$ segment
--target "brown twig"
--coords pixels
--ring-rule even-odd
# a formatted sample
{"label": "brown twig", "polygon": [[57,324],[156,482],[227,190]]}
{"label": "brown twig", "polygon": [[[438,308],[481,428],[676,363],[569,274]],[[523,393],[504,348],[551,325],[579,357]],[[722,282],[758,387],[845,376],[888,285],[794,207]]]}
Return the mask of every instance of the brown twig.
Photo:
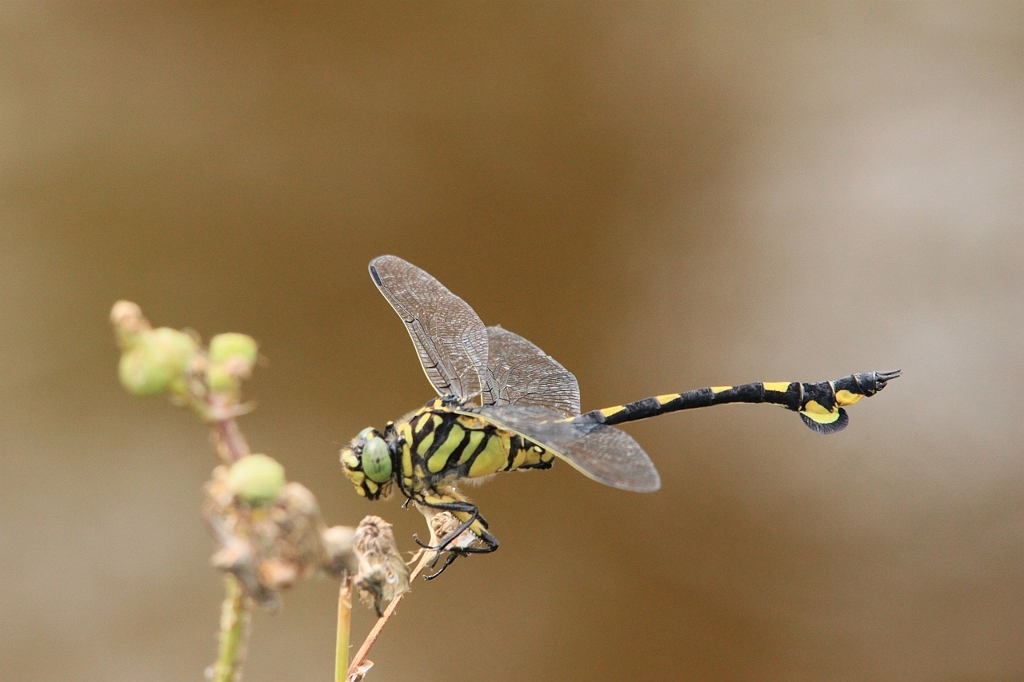
{"label": "brown twig", "polygon": [[[396,609],[405,593],[400,593],[388,606],[369,633],[349,665],[347,682],[360,682],[369,668],[366,659],[370,650],[378,638],[381,632]],[[435,556],[436,552],[422,550],[422,556],[410,575],[410,581],[416,578],[423,569]],[[436,539],[432,538],[431,544],[435,543]]]}
{"label": "brown twig", "polygon": [[250,454],[249,447],[245,438],[233,417],[214,421],[214,433],[216,440],[218,452],[228,465]]}

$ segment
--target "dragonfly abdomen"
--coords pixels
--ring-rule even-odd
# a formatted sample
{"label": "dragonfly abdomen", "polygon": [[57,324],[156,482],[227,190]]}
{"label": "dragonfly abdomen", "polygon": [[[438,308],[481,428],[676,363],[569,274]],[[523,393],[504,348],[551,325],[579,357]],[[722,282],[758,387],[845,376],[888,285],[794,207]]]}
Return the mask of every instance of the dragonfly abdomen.
{"label": "dragonfly abdomen", "polygon": [[814,430],[823,433],[832,433],[845,427],[848,419],[842,407],[850,405],[881,390],[887,382],[901,375],[898,370],[893,372],[872,372],[852,374],[837,380],[812,383],[790,382],[758,382],[733,386],[706,387],[683,393],[659,395],[630,403],[591,411],[577,417],[572,421],[614,425],[648,418],[671,412],[730,403],[767,403],[781,406],[800,413],[805,423]]}

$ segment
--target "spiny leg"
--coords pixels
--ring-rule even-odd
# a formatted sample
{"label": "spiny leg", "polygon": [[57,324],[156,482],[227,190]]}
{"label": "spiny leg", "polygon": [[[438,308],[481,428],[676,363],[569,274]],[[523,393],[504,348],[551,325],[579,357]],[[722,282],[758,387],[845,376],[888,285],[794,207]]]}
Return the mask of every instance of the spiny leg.
{"label": "spiny leg", "polygon": [[[442,493],[418,496],[416,501],[424,506],[451,514],[460,524],[435,545],[427,545],[414,536],[414,540],[423,548],[437,552],[429,566],[432,570],[439,560],[442,552],[448,552],[444,562],[438,571],[426,577],[428,580],[436,578],[458,557],[476,553],[489,553],[498,549],[498,541],[487,531],[488,523],[479,513],[478,508],[463,498],[454,490],[449,490]],[[452,543],[468,530],[486,545],[485,547],[451,547]]]}
{"label": "spiny leg", "polygon": [[[441,575],[441,574],[461,555],[455,552],[448,552],[445,561],[439,570],[433,573],[424,577],[425,580],[432,580]],[[439,552],[433,561],[429,565],[432,570],[437,562],[440,556]]]}
{"label": "spiny leg", "polygon": [[[476,547],[457,548],[452,550],[448,550],[447,556],[445,561],[441,568],[431,575],[425,576],[425,580],[432,580],[440,575],[453,563],[456,558],[473,553],[489,553],[495,551],[498,547],[498,543],[496,539],[485,531],[478,537],[487,544],[487,547],[480,548]],[[436,557],[429,567],[433,568],[437,561]]]}
{"label": "spiny leg", "polygon": [[461,522],[459,526],[436,545],[432,546],[424,543],[414,536],[414,540],[423,548],[439,552],[443,551],[465,531],[470,530],[479,537],[486,533],[489,524],[480,514],[477,506],[470,503],[453,491],[432,495],[423,495],[418,497],[416,501],[424,506],[442,511],[450,512],[453,516]]}
{"label": "spiny leg", "polygon": [[[454,513],[459,511],[464,515],[468,514],[469,518],[463,520],[458,527],[436,545],[430,545],[423,542],[414,534],[414,541],[422,548],[439,552],[444,551],[447,547],[450,544],[477,521],[479,517],[479,513],[478,508],[474,505],[466,504],[452,503],[443,505],[427,505],[433,508]],[[461,516],[455,517],[461,520]]]}

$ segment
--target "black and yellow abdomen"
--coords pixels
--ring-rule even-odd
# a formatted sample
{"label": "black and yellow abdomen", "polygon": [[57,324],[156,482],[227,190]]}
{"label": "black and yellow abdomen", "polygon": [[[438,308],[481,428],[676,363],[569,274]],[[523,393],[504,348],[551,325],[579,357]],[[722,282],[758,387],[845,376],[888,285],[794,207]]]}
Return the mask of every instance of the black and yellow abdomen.
{"label": "black and yellow abdomen", "polygon": [[733,386],[707,387],[683,393],[665,394],[622,405],[592,411],[563,421],[588,422],[612,425],[635,421],[682,410],[737,403],[764,403],[778,405],[799,413],[805,424],[814,431],[825,434],[834,433],[846,427],[848,418],[843,407],[849,406],[882,390],[888,381],[900,376],[900,371],[888,372],[867,372],[848,375],[837,380],[811,383],[791,382],[758,382]]}

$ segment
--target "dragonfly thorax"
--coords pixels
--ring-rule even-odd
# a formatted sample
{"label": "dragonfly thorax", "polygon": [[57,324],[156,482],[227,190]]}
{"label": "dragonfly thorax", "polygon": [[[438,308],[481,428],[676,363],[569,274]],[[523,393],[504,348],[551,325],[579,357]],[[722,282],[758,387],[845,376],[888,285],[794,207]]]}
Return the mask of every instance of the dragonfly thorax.
{"label": "dragonfly thorax", "polygon": [[346,475],[356,488],[358,494],[372,500],[390,497],[397,467],[396,457],[381,433],[372,427],[368,427],[360,432],[341,452],[341,461],[344,466]]}

